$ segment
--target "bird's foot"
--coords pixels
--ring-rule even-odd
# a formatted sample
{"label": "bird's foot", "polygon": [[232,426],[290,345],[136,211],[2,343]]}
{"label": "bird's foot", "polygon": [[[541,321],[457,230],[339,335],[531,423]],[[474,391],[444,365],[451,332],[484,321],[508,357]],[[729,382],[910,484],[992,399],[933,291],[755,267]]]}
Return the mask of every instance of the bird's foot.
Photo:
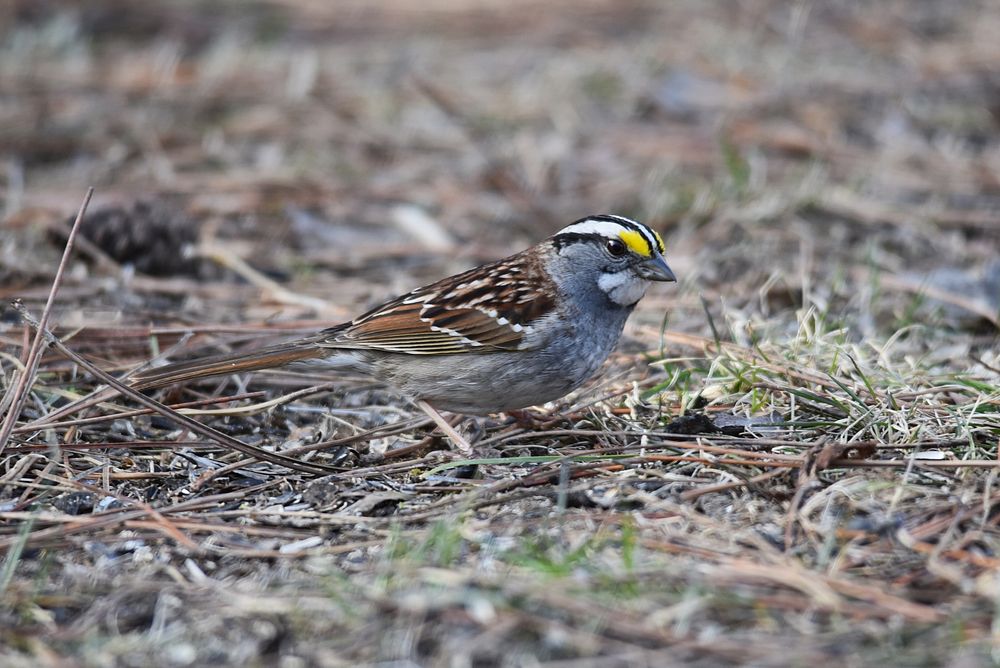
{"label": "bird's foot", "polygon": [[519,410],[510,410],[505,413],[512,421],[514,426],[531,431],[537,431],[551,428],[557,418],[548,414],[535,412],[525,409]]}

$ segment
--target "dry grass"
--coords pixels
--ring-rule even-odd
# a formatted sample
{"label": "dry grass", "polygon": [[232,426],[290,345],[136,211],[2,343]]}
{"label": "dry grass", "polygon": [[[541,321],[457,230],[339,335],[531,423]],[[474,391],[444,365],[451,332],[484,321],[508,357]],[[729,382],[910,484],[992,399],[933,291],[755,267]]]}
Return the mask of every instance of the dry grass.
{"label": "dry grass", "polygon": [[[585,213],[612,210],[641,217],[663,231],[680,283],[648,295],[604,375],[585,389],[540,411],[530,428],[499,417],[470,428],[484,458],[457,462],[414,405],[366,379],[276,372],[157,391],[146,405],[100,390],[99,378],[50,346],[30,372],[31,333],[11,308],[0,323],[0,410],[12,432],[0,456],[0,659],[6,665],[622,665],[991,664],[1000,657],[1000,543],[997,472],[1000,455],[1000,150],[1000,12],[988,2],[843,4],[615,2],[486,4],[441,1],[418,13],[405,3],[232,2],[25,2],[0,8],[0,215],[0,298],[20,298],[34,318],[44,312],[72,216],[88,186],[98,189],[48,314],[51,328],[70,351],[115,374],[157,357],[193,355],[319,328],[402,290],[522,247]],[[179,413],[212,429],[178,428]],[[288,470],[277,455],[292,457],[308,471]]]}

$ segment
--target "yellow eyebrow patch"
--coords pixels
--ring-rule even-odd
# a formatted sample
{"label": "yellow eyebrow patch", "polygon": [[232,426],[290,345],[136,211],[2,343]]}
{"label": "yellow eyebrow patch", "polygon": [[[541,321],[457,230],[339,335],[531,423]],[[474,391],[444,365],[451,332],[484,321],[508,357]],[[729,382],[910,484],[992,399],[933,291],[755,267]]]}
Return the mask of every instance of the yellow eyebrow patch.
{"label": "yellow eyebrow patch", "polygon": [[643,257],[650,257],[653,250],[647,240],[640,232],[632,230],[624,230],[619,233],[620,238],[628,247],[632,251]]}

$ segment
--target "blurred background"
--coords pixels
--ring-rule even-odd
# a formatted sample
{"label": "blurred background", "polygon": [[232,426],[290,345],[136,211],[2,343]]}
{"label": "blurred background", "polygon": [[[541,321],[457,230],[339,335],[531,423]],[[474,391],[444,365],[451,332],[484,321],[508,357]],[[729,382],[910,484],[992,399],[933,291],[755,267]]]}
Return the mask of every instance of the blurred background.
{"label": "blurred background", "polygon": [[[640,218],[663,232],[684,290],[670,295],[674,325],[700,329],[706,323],[697,290],[721,317],[722,299],[740,311],[858,299],[857,270],[874,268],[892,275],[888,294],[862,305],[861,333],[899,325],[929,272],[945,271],[957,317],[973,323],[996,316],[1000,279],[995,262],[1000,224],[1000,74],[1000,12],[992,2],[669,2],[586,0],[582,2],[385,2],[156,2],[9,0],[0,7],[0,209],[7,242],[1,252],[3,297],[46,282],[59,247],[58,234],[33,235],[73,214],[88,184],[98,189],[87,234],[109,259],[149,276],[233,279],[231,254],[310,300],[299,311],[334,319],[417,283],[514,251],[591,212],[616,212]],[[119,293],[86,302],[106,316],[129,319]],[[243,298],[218,318],[254,318]],[[173,309],[194,308],[179,287]],[[659,315],[667,303],[646,305]]]}

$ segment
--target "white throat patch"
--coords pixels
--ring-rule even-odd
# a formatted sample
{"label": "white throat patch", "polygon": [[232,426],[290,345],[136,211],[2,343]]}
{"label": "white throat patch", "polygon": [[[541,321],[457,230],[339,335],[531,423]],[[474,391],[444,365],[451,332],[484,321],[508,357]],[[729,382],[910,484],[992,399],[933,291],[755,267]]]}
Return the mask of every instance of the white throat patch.
{"label": "white throat patch", "polygon": [[636,276],[632,272],[626,271],[612,273],[602,273],[598,280],[598,285],[607,295],[611,301],[621,306],[632,306],[642,298],[649,286],[649,282]]}

